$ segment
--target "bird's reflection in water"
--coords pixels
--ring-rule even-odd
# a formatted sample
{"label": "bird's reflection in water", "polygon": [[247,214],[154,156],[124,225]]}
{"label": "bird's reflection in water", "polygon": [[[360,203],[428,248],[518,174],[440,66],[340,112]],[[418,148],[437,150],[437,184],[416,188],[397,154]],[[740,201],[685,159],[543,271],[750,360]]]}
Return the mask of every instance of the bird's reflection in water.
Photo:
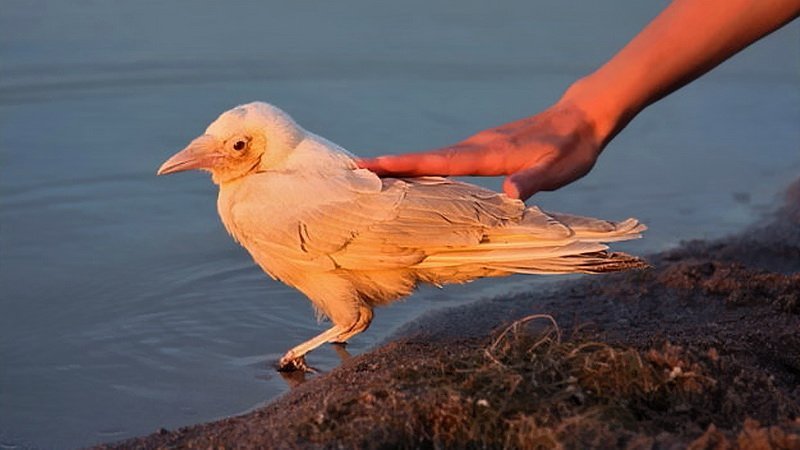
{"label": "bird's reflection in water", "polygon": [[[324,373],[321,371],[312,367],[310,368],[311,372],[301,370],[287,371],[277,371],[290,388],[294,388],[304,383],[307,379],[307,375],[310,373]],[[346,344],[340,343],[332,343],[331,346],[339,358],[342,363],[350,359],[352,356],[346,347]]]}
{"label": "bird's reflection in water", "polygon": [[342,343],[332,343],[331,345],[336,353],[339,357],[342,363],[350,359],[353,356],[346,350],[346,344]]}
{"label": "bird's reflection in water", "polygon": [[294,388],[302,384],[306,381],[306,376],[307,372],[300,370],[293,371],[279,371],[280,375],[290,388]]}

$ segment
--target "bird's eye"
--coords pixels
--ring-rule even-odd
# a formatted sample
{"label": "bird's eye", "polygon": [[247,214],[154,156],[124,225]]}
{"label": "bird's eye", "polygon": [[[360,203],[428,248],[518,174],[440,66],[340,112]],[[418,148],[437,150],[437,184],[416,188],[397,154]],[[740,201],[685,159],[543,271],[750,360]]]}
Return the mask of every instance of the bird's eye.
{"label": "bird's eye", "polygon": [[237,151],[239,151],[243,150],[246,146],[246,141],[242,140],[237,140],[233,145],[233,149]]}

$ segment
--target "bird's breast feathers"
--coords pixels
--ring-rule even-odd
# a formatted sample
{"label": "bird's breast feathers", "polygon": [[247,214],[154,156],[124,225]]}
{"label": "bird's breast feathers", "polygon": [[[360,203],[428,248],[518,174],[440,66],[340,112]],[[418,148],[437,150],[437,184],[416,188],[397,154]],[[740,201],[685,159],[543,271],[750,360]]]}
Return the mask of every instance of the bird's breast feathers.
{"label": "bird's breast feathers", "polygon": [[321,169],[312,167],[302,170],[293,167],[253,174],[221,186],[218,201],[218,212],[227,231],[248,250],[257,262],[274,277],[285,280],[291,275],[281,273],[309,270],[334,270],[337,263],[326,255],[342,247],[358,232],[358,227],[368,220],[388,220],[394,214],[401,192],[390,193],[384,192],[381,180],[368,170],[338,166],[329,161]]}

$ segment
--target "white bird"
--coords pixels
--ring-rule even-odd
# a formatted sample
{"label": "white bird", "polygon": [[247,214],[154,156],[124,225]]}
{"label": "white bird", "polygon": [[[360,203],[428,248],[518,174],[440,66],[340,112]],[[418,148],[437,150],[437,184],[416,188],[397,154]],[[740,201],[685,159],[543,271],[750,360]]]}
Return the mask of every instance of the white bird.
{"label": "white bird", "polygon": [[604,243],[638,238],[646,227],[633,218],[617,223],[591,218],[544,212],[539,208],[474,185],[437,177],[406,179],[380,178],[368,170],[357,167],[353,154],[297,125],[288,114],[270,104],[255,102],[234,108],[220,115],[203,134],[160,166],[158,175],[193,169],[208,170],[219,189],[217,208],[223,224],[232,237],[247,249],[257,264],[272,277],[298,289],[308,297],[319,314],[332,320],[332,328],[288,351],[279,362],[280,369],[306,369],[304,355],[324,343],[343,343],[369,327],[375,306],[388,304],[410,294],[419,282],[438,285],[467,282],[482,277],[498,277],[516,273],[531,274],[596,273],[646,267],[644,261],[626,254],[608,252]]}

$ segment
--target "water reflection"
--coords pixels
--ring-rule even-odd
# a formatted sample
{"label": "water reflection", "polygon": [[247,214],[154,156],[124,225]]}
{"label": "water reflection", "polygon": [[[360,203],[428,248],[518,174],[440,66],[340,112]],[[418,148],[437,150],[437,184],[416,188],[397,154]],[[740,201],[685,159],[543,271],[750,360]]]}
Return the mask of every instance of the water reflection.
{"label": "water reflection", "polygon": [[293,388],[297,387],[306,382],[309,375],[304,371],[283,371],[279,372],[281,376],[286,383],[289,388]]}
{"label": "water reflection", "polygon": [[342,362],[344,362],[348,360],[352,357],[351,353],[347,349],[347,344],[343,343],[334,343],[330,344],[333,349]]}

